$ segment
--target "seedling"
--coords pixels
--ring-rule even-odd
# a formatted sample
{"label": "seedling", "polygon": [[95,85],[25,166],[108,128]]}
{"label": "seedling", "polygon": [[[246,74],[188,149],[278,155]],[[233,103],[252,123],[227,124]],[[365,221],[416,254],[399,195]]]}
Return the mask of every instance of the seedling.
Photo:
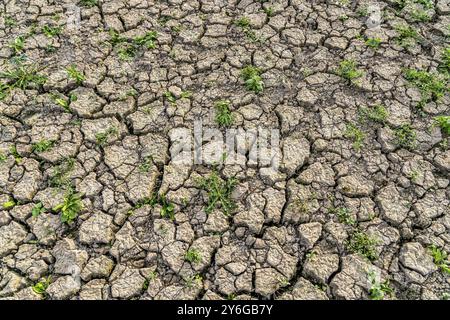
{"label": "seedling", "polygon": [[106,130],[106,131],[98,133],[95,135],[96,141],[97,144],[101,146],[105,145],[109,137],[109,136],[118,134],[118,130],[114,127],[111,127]]}
{"label": "seedling", "polygon": [[164,95],[167,100],[168,101],[173,104],[176,103],[176,99],[175,95],[171,92],[170,91],[166,91],[165,93],[164,91]]}
{"label": "seedling", "polygon": [[1,73],[0,74],[0,80],[4,79],[7,81],[0,81],[0,100],[8,96],[13,89],[18,88],[24,90],[28,88],[39,88],[46,82],[46,78],[38,73],[37,67],[33,65],[25,65],[18,61],[13,68]]}
{"label": "seedling", "polygon": [[13,49],[15,55],[19,54],[23,51],[25,43],[25,37],[23,36],[17,36],[12,43],[11,42],[9,46],[12,50]]}
{"label": "seedling", "polygon": [[91,8],[98,5],[98,0],[80,0],[80,4],[86,7]]}
{"label": "seedling", "polygon": [[0,164],[6,161],[7,157],[3,152],[0,152]]}
{"label": "seedling", "polygon": [[427,22],[431,20],[431,18],[426,11],[425,11],[421,9],[417,9],[410,12],[411,17],[414,22]]}
{"label": "seedling", "polygon": [[376,276],[374,272],[373,271],[369,273],[369,280],[371,284],[371,289],[370,287],[369,293],[370,299],[375,300],[382,300],[387,296],[392,296],[393,292],[393,290],[390,285],[390,283],[388,279],[380,283]]}
{"label": "seedling", "polygon": [[46,293],[46,291],[49,285],[51,280],[50,277],[48,277],[38,282],[34,285],[32,286],[32,290],[36,293],[41,295]]}
{"label": "seedling", "polygon": [[201,275],[197,275],[189,277],[183,279],[186,287],[189,288],[191,288],[196,285],[197,286],[201,286],[202,284],[203,279]]}
{"label": "seedling", "polygon": [[450,73],[450,45],[447,46],[447,47],[443,49],[442,54],[442,61],[439,67],[444,72]]}
{"label": "seedling", "polygon": [[54,207],[52,211],[60,212],[61,216],[61,222],[66,223],[70,223],[76,219],[79,213],[83,208],[81,198],[81,194],[77,194],[72,191],[74,190],[69,189],[64,198],[63,202]]}
{"label": "seedling", "polygon": [[121,60],[129,60],[134,58],[139,49],[143,47],[147,49],[153,49],[156,47],[157,33],[158,32],[152,31],[147,32],[144,36],[138,36],[134,38],[127,38],[123,37],[114,29],[109,29],[110,38],[109,42],[114,46],[112,47],[117,47],[117,52]]}
{"label": "seedling", "polygon": [[159,202],[161,206],[161,217],[164,218],[168,217],[170,220],[174,220],[175,219],[174,212],[174,205],[168,201],[164,195],[161,195],[159,198]]}
{"label": "seedling", "polygon": [[418,33],[415,29],[408,25],[398,25],[394,28],[398,34],[398,35],[395,39],[398,45],[403,46],[401,47],[407,48],[412,46],[416,44],[416,42],[421,39],[420,38]]}
{"label": "seedling", "polygon": [[67,66],[66,71],[67,73],[69,78],[73,80],[80,86],[85,79],[85,78],[84,74],[78,70],[77,69],[75,65],[72,65],[68,67]]}
{"label": "seedling", "polygon": [[38,142],[33,144],[32,146],[32,150],[35,152],[39,153],[49,151],[54,145],[54,141],[43,139]]}
{"label": "seedling", "polygon": [[191,263],[197,264],[197,263],[201,262],[201,257],[202,259],[200,252],[196,249],[192,248],[188,250],[185,255],[185,260]]}
{"label": "seedling", "polygon": [[423,107],[427,103],[431,101],[439,101],[449,89],[448,88],[445,79],[441,75],[419,70],[407,69],[404,75],[407,80],[413,85],[418,88],[421,93],[421,100],[419,103],[419,107]]}
{"label": "seedling", "polygon": [[434,118],[434,123],[440,127],[442,132],[447,135],[450,135],[450,116],[438,116]]}
{"label": "seedling", "polygon": [[430,253],[433,258],[434,263],[435,263],[443,273],[450,274],[450,261],[448,258],[448,253],[442,249],[441,249],[434,245],[429,246]]}
{"label": "seedling", "polygon": [[17,204],[14,199],[12,199],[8,200],[9,201],[3,203],[2,205],[3,209],[9,210],[10,209],[11,209]]}
{"label": "seedling", "polygon": [[347,124],[346,129],[344,133],[344,137],[345,137],[352,140],[353,142],[353,148],[358,151],[359,151],[364,143],[365,136],[364,132],[355,125],[351,123]]}
{"label": "seedling", "polygon": [[22,160],[22,158],[20,154],[19,154],[15,145],[11,145],[10,148],[10,150],[11,156],[12,154],[15,159],[15,161],[17,164],[21,162]]}
{"label": "seedling", "polygon": [[214,170],[207,178],[203,178],[199,181],[198,186],[207,192],[208,196],[208,201],[207,206],[205,210],[208,213],[212,212],[219,204],[224,214],[228,216],[230,215],[235,206],[234,202],[231,198],[231,194],[235,187],[237,182],[234,178],[232,178],[225,180],[221,179]]}
{"label": "seedling", "polygon": [[51,38],[59,35],[62,31],[62,26],[54,27],[48,25],[44,25],[46,26],[43,26],[42,31],[47,37]]}
{"label": "seedling", "polygon": [[371,121],[378,123],[385,124],[386,120],[389,115],[389,113],[383,105],[375,105],[375,106],[367,108],[363,107],[359,109],[359,112],[361,120],[369,119]]}
{"label": "seedling", "polygon": [[144,156],[143,162],[140,164],[139,169],[141,172],[145,173],[149,172],[150,169],[153,163],[153,160],[151,156],[146,156],[145,158]]}
{"label": "seedling", "polygon": [[36,217],[45,212],[47,210],[42,206],[44,205],[40,202],[36,204],[32,209],[32,216],[35,217]]}
{"label": "seedling", "polygon": [[277,279],[279,283],[280,287],[286,287],[290,285],[290,284],[289,280],[285,277],[282,277]]}
{"label": "seedling", "polygon": [[50,96],[55,103],[63,108],[68,112],[71,112],[71,110],[69,106],[71,102],[73,102],[77,100],[77,98],[75,94],[70,95],[69,99],[66,99],[62,97],[58,94],[51,94]]}
{"label": "seedling", "polygon": [[229,101],[223,100],[216,102],[216,113],[217,111],[216,118],[216,123],[220,126],[227,127],[231,125],[233,121],[233,116],[230,110],[229,105]]}
{"label": "seedling", "polygon": [[264,87],[264,84],[260,75],[261,73],[260,69],[250,65],[247,66],[241,70],[241,76],[245,82],[245,85],[248,90],[253,91],[256,93],[262,92]]}
{"label": "seedling", "polygon": [[153,49],[156,47],[156,43],[155,42],[157,39],[157,32],[155,31],[149,31],[151,32],[147,32],[144,36],[139,36],[133,39],[134,44],[138,46],[142,46],[148,49]]}
{"label": "seedling", "polygon": [[365,44],[369,47],[373,49],[378,49],[381,43],[381,39],[379,38],[368,38],[367,40],[366,38]]}
{"label": "seedling", "polygon": [[338,218],[338,221],[341,223],[352,226],[356,224],[356,221],[352,218],[348,209],[346,208],[337,208],[336,210],[336,214]]}
{"label": "seedling", "polygon": [[346,241],[346,247],[350,252],[357,253],[371,261],[376,260],[378,257],[375,247],[378,243],[378,241],[360,230],[355,230],[350,236],[349,240]]}
{"label": "seedling", "polygon": [[355,61],[353,60],[344,60],[340,62],[340,66],[337,70],[337,74],[345,79],[351,81],[349,82],[354,82],[354,80],[363,76],[363,71],[357,69],[357,65]]}
{"label": "seedling", "polygon": [[414,129],[412,129],[411,125],[407,124],[404,124],[398,128],[394,129],[395,139],[396,144],[399,146],[409,150],[413,150],[416,146],[416,133]]}

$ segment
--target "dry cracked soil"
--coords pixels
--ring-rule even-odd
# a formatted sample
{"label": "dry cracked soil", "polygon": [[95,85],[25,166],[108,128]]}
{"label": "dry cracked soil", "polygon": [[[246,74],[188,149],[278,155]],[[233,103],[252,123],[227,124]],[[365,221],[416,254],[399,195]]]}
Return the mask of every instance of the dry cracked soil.
{"label": "dry cracked soil", "polygon": [[[450,132],[450,2],[446,0],[325,1],[285,0],[160,0],[1,0],[0,13],[0,299],[450,299],[450,212],[449,208]],[[252,161],[250,152],[243,152],[237,163],[226,164],[227,153],[214,163],[177,163],[172,156],[200,118],[204,127],[213,128],[224,134],[232,129],[252,130],[261,127],[279,131],[279,148],[266,163]],[[199,149],[214,149],[218,141],[206,136]],[[256,146],[256,140],[248,139],[245,146]],[[279,168],[270,166],[278,159]]]}

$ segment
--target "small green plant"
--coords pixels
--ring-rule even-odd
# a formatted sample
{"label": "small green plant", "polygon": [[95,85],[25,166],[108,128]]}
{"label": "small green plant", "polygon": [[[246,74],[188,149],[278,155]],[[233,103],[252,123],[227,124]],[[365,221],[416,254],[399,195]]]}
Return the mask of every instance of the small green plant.
{"label": "small green plant", "polygon": [[371,286],[369,290],[369,293],[370,299],[375,300],[382,300],[387,296],[392,296],[392,295],[394,291],[390,285],[390,283],[388,279],[380,283],[373,271],[369,273],[369,280],[371,284]]}
{"label": "small green plant", "polygon": [[150,49],[154,49],[156,46],[156,42],[158,34],[154,31],[150,31],[146,33],[142,36],[138,36],[134,38],[128,38],[122,37],[114,28],[109,30],[110,37],[109,41],[113,47],[117,48],[118,57],[122,60],[129,60],[135,57],[139,49],[143,48]]}
{"label": "small green plant", "polygon": [[39,88],[46,82],[46,78],[38,73],[39,71],[37,67],[33,65],[26,65],[18,61],[16,62],[12,68],[0,73],[0,100],[6,98],[13,89],[18,88],[24,90],[30,88]]}
{"label": "small green plant", "polygon": [[164,195],[161,195],[159,198],[159,202],[161,206],[161,217],[164,218],[168,217],[170,220],[174,220],[175,219],[174,212],[174,205],[168,201]]}
{"label": "small green plant", "polygon": [[11,209],[17,204],[14,199],[12,199],[8,200],[9,201],[3,203],[2,205],[3,209],[9,210],[10,209]]}
{"label": "small green plant", "polygon": [[167,100],[168,101],[173,104],[176,103],[176,97],[172,92],[168,91],[164,92],[164,95]]}
{"label": "small green plant", "polygon": [[381,39],[379,38],[369,38],[365,40],[366,47],[367,46],[373,49],[378,49],[380,47],[381,43]]}
{"label": "small green plant", "polygon": [[202,276],[197,274],[197,275],[184,278],[184,283],[187,288],[191,288],[195,286],[201,286],[202,284],[203,279]]}
{"label": "small green plant", "polygon": [[139,167],[140,172],[146,173],[149,172],[150,169],[153,163],[153,159],[152,156],[145,156],[143,160]]}
{"label": "small green plant", "polygon": [[200,179],[198,186],[207,192],[208,196],[208,201],[207,206],[205,210],[208,213],[212,212],[219,204],[224,214],[228,216],[230,215],[235,206],[234,202],[231,198],[231,194],[235,187],[237,182],[234,178],[232,178],[225,180],[221,179],[214,170],[208,177]]}
{"label": "small green plant", "polygon": [[98,5],[98,0],[80,0],[79,3],[84,6],[90,8],[91,8]]}
{"label": "small green plant", "polygon": [[48,140],[44,139],[32,144],[32,150],[35,152],[39,153],[48,151],[53,147],[55,142]]}
{"label": "small green plant", "polygon": [[438,116],[434,118],[434,121],[435,125],[439,126],[442,132],[447,135],[450,135],[450,116],[445,116],[441,115],[443,116]]}
{"label": "small green plant", "polygon": [[412,128],[410,124],[404,124],[398,128],[394,129],[395,141],[395,143],[399,146],[409,150],[413,150],[416,146],[416,133],[414,129]]}
{"label": "small green plant", "polygon": [[4,19],[5,26],[9,27],[13,27],[13,26],[17,25],[17,23],[15,19],[9,16],[5,16]]}
{"label": "small green plant", "polygon": [[42,206],[44,205],[40,202],[36,204],[32,209],[32,216],[35,217],[36,217],[45,212],[47,210]]}
{"label": "small green plant", "polygon": [[431,20],[431,18],[426,11],[425,11],[421,9],[415,9],[417,10],[412,10],[410,13],[411,17],[414,22],[427,22]]}
{"label": "small green plant", "polygon": [[146,35],[136,37],[133,39],[133,43],[137,46],[141,47],[142,46],[148,49],[152,49],[156,48],[156,43],[157,37],[158,35],[156,31],[150,31],[145,34]]}
{"label": "small green plant", "polygon": [[23,36],[19,36],[15,38],[9,45],[10,48],[13,49],[15,55],[19,54],[23,51],[25,44],[25,37]]}
{"label": "small green plant", "polygon": [[193,248],[191,248],[186,252],[185,256],[185,260],[191,263],[195,263],[196,264],[200,262],[202,258],[200,253],[197,249]]}
{"label": "small green plant", "polygon": [[10,154],[13,155],[14,158],[16,163],[20,163],[22,160],[22,156],[18,153],[17,148],[15,145],[11,145],[10,148]]}
{"label": "small green plant", "polygon": [[248,90],[253,91],[256,93],[258,93],[262,92],[264,88],[264,84],[262,79],[260,75],[261,73],[260,69],[250,65],[247,66],[241,70],[241,76],[245,82],[245,85]]}
{"label": "small green plant", "polygon": [[62,31],[63,27],[61,26],[53,27],[48,25],[44,25],[42,28],[42,32],[48,37],[51,38],[60,35]]}
{"label": "small green plant", "polygon": [[81,85],[85,78],[84,74],[77,69],[75,65],[72,65],[68,67],[67,66],[66,71],[67,73],[69,78],[73,80],[79,85]]}
{"label": "small green plant", "polygon": [[450,261],[448,258],[448,253],[442,249],[441,249],[434,245],[431,245],[429,248],[430,253],[433,258],[433,261],[439,268],[443,273],[450,274]]}
{"label": "small green plant", "polygon": [[118,133],[118,132],[117,128],[113,127],[111,127],[106,130],[107,131],[97,133],[95,136],[96,140],[96,143],[101,146],[105,145],[108,139],[111,135],[117,135]]}
{"label": "small green plant", "polygon": [[442,54],[442,61],[439,66],[440,70],[444,72],[445,73],[450,73],[450,45],[447,46],[447,47],[443,49]]}
{"label": "small green plant", "polygon": [[79,213],[83,208],[81,198],[81,194],[74,193],[72,189],[69,189],[64,198],[63,202],[54,207],[53,211],[61,213],[61,222],[66,223],[70,223],[76,219]]}
{"label": "small green plant", "polygon": [[280,287],[286,287],[290,285],[290,284],[289,280],[285,277],[282,277],[277,279],[279,283]]}
{"label": "small green plant", "polygon": [[221,100],[216,103],[216,109],[217,113],[216,116],[216,123],[220,126],[228,127],[229,126],[233,123],[233,116],[230,110],[229,104],[230,105],[229,101],[225,100]]}
{"label": "small green plant", "polygon": [[359,109],[359,111],[360,119],[364,121],[366,119],[367,119],[374,122],[383,124],[387,121],[386,120],[389,115],[389,113],[386,108],[382,105],[375,105],[375,106],[367,108],[363,107]]}
{"label": "small green plant", "polygon": [[0,164],[5,162],[7,160],[7,156],[2,152],[0,152]]}
{"label": "small green plant", "polygon": [[443,76],[435,73],[430,73],[425,71],[412,69],[406,69],[404,75],[406,80],[407,80],[413,85],[418,88],[421,93],[421,100],[419,103],[419,107],[423,106],[427,103],[431,101],[439,101],[449,89],[448,89],[446,81]]}
{"label": "small green plant", "polygon": [[32,290],[36,293],[41,295],[45,294],[47,289],[49,285],[51,280],[50,277],[48,277],[38,282],[32,286]]}
{"label": "small green plant", "polygon": [[349,239],[346,242],[346,249],[353,253],[357,253],[371,261],[376,260],[378,257],[375,247],[379,242],[362,231],[357,229],[352,232]]}
{"label": "small green plant", "polygon": [[396,25],[395,29],[398,35],[395,39],[398,45],[403,46],[401,47],[407,48],[415,45],[420,39],[420,37],[417,31],[412,27],[408,25]]}
{"label": "small green plant", "polygon": [[351,123],[347,124],[346,129],[344,133],[344,137],[345,137],[352,140],[353,142],[353,148],[357,151],[361,149],[361,148],[364,143],[365,136],[364,132],[355,125]]}
{"label": "small green plant", "polygon": [[249,18],[244,16],[245,17],[238,18],[240,19],[235,20],[234,24],[239,27],[242,28],[249,28],[250,26],[250,22]]}
{"label": "small green plant", "polygon": [[354,82],[354,80],[363,76],[364,72],[360,70],[357,69],[357,65],[355,61],[353,60],[344,60],[342,61],[341,61],[338,69],[337,70],[337,74],[343,78],[350,81],[350,82]]}
{"label": "small green plant", "polygon": [[336,214],[337,218],[338,216],[338,221],[341,223],[352,226],[355,225],[356,225],[356,220],[351,217],[350,212],[347,208],[337,208],[336,210],[335,208]]}

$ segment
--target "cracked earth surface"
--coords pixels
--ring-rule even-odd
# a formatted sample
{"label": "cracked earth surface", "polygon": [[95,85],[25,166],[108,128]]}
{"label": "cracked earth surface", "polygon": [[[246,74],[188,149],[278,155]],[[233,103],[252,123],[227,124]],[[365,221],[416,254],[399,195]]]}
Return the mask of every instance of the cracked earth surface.
{"label": "cracked earth surface", "polygon": [[[448,1],[289,1],[101,0],[91,5],[69,0],[4,0],[0,5],[0,66],[3,96],[0,109],[0,298],[11,299],[371,299],[448,299],[450,292],[449,264],[444,252],[450,252],[449,178],[450,156],[448,132],[433,123],[437,116],[449,116],[448,71],[443,70],[443,52],[450,42],[450,6]],[[169,154],[177,142],[170,139],[170,132],[191,127],[197,117],[207,126],[217,128],[215,103],[228,99],[234,127],[249,129],[259,126],[280,130],[281,165],[277,172],[255,165],[214,166],[196,165],[181,167],[174,164]],[[221,181],[235,181],[230,196],[233,205],[228,216],[218,204],[207,210],[208,192],[197,183],[215,172]],[[423,98],[426,91],[408,81],[404,69],[422,70],[442,76],[442,93]],[[248,64],[258,68],[264,88],[259,92],[248,90],[240,73]],[[9,70],[34,67],[34,78],[22,85],[3,75]],[[380,8],[381,26],[369,28],[367,6],[374,3]],[[62,204],[72,196],[76,215],[64,221]],[[356,75],[347,77],[339,69],[343,61],[355,61]],[[418,35],[400,38],[398,25],[412,26]],[[430,18],[419,22],[413,13],[422,8]],[[73,28],[68,17],[80,17],[79,28]],[[436,258],[436,250],[445,257]]]}

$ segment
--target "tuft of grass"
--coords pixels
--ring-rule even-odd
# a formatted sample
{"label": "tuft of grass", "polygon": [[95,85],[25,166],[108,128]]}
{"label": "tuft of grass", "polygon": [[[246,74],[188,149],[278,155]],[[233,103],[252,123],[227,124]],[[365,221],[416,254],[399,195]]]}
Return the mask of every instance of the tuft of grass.
{"label": "tuft of grass", "polygon": [[447,47],[443,49],[442,54],[442,61],[440,64],[439,68],[445,73],[450,73],[450,45],[447,46]]}
{"label": "tuft of grass", "polygon": [[345,137],[352,140],[353,142],[352,146],[355,150],[359,151],[364,143],[365,136],[364,132],[355,125],[351,123],[347,124],[346,129],[344,133],[344,137]]}
{"label": "tuft of grass", "polygon": [[32,150],[35,152],[39,153],[43,152],[48,151],[54,146],[54,141],[43,139],[38,142],[33,144],[32,146]]}
{"label": "tuft of grass", "polygon": [[79,85],[81,85],[85,78],[84,74],[77,69],[75,65],[72,65],[68,67],[67,66],[66,71],[67,73],[69,78],[73,80]]}
{"label": "tuft of grass", "polygon": [[338,208],[334,210],[336,211],[335,212],[339,222],[350,226],[356,225],[356,221],[351,217],[350,212],[347,208]]}
{"label": "tuft of grass", "polygon": [[103,146],[104,145],[105,145],[108,139],[111,135],[116,135],[118,134],[118,130],[114,127],[111,127],[106,130],[107,131],[97,133],[95,136],[97,145]]}
{"label": "tuft of grass", "polygon": [[231,194],[235,187],[237,182],[236,179],[232,178],[225,180],[221,179],[214,170],[208,177],[200,179],[197,186],[206,191],[208,195],[208,201],[207,206],[205,210],[208,213],[212,212],[215,208],[219,205],[223,213],[228,216],[230,215],[235,206],[234,202],[231,198]]}
{"label": "tuft of grass", "polygon": [[40,202],[36,204],[32,209],[32,216],[35,217],[36,217],[45,212],[47,210],[42,206],[44,205]]}
{"label": "tuft of grass", "polygon": [[191,248],[186,252],[185,256],[185,260],[191,263],[192,263],[196,264],[200,262],[202,257],[201,256],[200,252],[196,249],[195,248]]}
{"label": "tuft of grass", "polygon": [[18,153],[17,148],[15,145],[11,145],[10,148],[10,154],[13,155],[14,158],[16,163],[18,164],[19,163],[22,161],[22,156]]}
{"label": "tuft of grass", "polygon": [[390,285],[390,283],[388,279],[380,283],[373,271],[369,273],[369,280],[371,284],[371,288],[369,290],[369,296],[371,300],[382,300],[387,296],[392,296],[392,295],[394,291]]}
{"label": "tuft of grass", "polygon": [[435,124],[439,126],[442,132],[447,135],[450,135],[450,116],[445,116],[441,115],[443,116],[438,116],[434,118],[434,120]]}
{"label": "tuft of grass", "polygon": [[51,280],[50,277],[48,277],[38,282],[32,286],[32,289],[35,293],[40,294],[45,294],[47,289],[49,285]]}
{"label": "tuft of grass", "polygon": [[7,157],[3,152],[0,152],[0,164],[6,161]]}
{"label": "tuft of grass", "polygon": [[258,93],[262,92],[264,88],[264,84],[262,79],[260,75],[261,73],[260,69],[256,67],[249,65],[247,66],[241,70],[241,78],[245,81],[245,85],[247,89],[256,93]]}
{"label": "tuft of grass", "polygon": [[387,121],[386,120],[389,115],[389,113],[383,105],[375,105],[375,106],[367,108],[363,107],[359,109],[359,114],[361,119],[363,120],[367,119],[374,122],[383,124]]}
{"label": "tuft of grass", "polygon": [[442,249],[441,249],[434,245],[431,245],[429,248],[430,253],[433,258],[433,261],[439,268],[443,273],[450,274],[450,261],[448,258],[448,253]]}
{"label": "tuft of grass", "polygon": [[138,36],[134,38],[127,38],[123,37],[114,29],[109,29],[110,38],[109,42],[115,47],[118,55],[121,60],[130,60],[135,57],[137,53],[141,48],[152,49],[156,48],[156,41],[158,35],[156,31],[151,31],[147,32],[142,36]]}
{"label": "tuft of grass", "polygon": [[420,37],[416,29],[408,25],[398,25],[394,27],[398,35],[395,39],[398,45],[403,46],[401,47],[407,48],[415,45],[420,39]]}
{"label": "tuft of grass", "polygon": [[62,31],[63,27],[61,26],[53,27],[48,25],[44,25],[42,28],[42,32],[48,37],[51,38],[60,35]]}
{"label": "tuft of grass", "polygon": [[230,110],[230,102],[226,100],[221,100],[216,103],[216,109],[217,113],[215,118],[216,122],[219,126],[229,127],[233,122],[233,116]]}
{"label": "tuft of grass", "polygon": [[242,28],[249,28],[250,26],[250,20],[249,18],[244,16],[234,21],[234,24],[239,27]]}
{"label": "tuft of grass", "polygon": [[46,82],[46,78],[38,73],[39,71],[37,67],[33,65],[26,65],[19,62],[19,63],[14,64],[13,68],[11,68],[5,71],[0,73],[0,100],[6,98],[13,89],[18,88],[24,90],[30,88],[39,88]]}
{"label": "tuft of grass", "polygon": [[14,55],[18,55],[18,54],[22,53],[25,45],[25,37],[23,36],[17,36],[9,45],[9,47],[14,51]]}
{"label": "tuft of grass", "polygon": [[83,6],[90,8],[91,8],[98,5],[98,0],[80,0],[79,3],[80,4]]}
{"label": "tuft of grass", "polygon": [[406,69],[404,73],[405,79],[409,81],[413,85],[418,88],[421,93],[421,100],[419,103],[419,107],[423,107],[427,103],[431,101],[439,101],[449,89],[448,89],[446,81],[443,76],[436,73],[431,73],[426,71],[420,70],[410,69]]}
{"label": "tuft of grass", "polygon": [[346,242],[346,249],[353,253],[357,253],[371,261],[375,260],[379,257],[376,252],[375,247],[378,243],[378,241],[360,230],[356,230],[351,233],[350,237]]}
{"label": "tuft of grass", "polygon": [[394,129],[395,139],[395,143],[399,146],[409,150],[413,150],[416,146],[416,133],[414,129],[412,128],[410,124],[404,124],[398,128]]}
{"label": "tuft of grass", "polygon": [[381,43],[381,39],[379,38],[369,38],[365,40],[365,45],[373,49],[378,49],[380,47]]}
{"label": "tuft of grass", "polygon": [[164,91],[164,96],[167,100],[168,101],[173,104],[176,103],[176,97],[172,92],[168,91],[166,91],[165,93]]}
{"label": "tuft of grass", "polygon": [[139,167],[140,172],[146,173],[149,172],[150,169],[153,163],[153,159],[152,156],[145,156],[143,160]]}
{"label": "tuft of grass", "polygon": [[343,78],[352,82],[356,79],[362,77],[364,73],[363,71],[357,69],[357,65],[355,61],[353,60],[344,60],[342,61],[341,61],[339,66],[337,70],[337,74]]}
{"label": "tuft of grass", "polygon": [[76,219],[79,213],[83,208],[81,198],[81,194],[78,193],[74,193],[72,189],[69,189],[64,198],[63,202],[54,207],[52,211],[60,212],[61,216],[61,222],[66,223],[70,223]]}

